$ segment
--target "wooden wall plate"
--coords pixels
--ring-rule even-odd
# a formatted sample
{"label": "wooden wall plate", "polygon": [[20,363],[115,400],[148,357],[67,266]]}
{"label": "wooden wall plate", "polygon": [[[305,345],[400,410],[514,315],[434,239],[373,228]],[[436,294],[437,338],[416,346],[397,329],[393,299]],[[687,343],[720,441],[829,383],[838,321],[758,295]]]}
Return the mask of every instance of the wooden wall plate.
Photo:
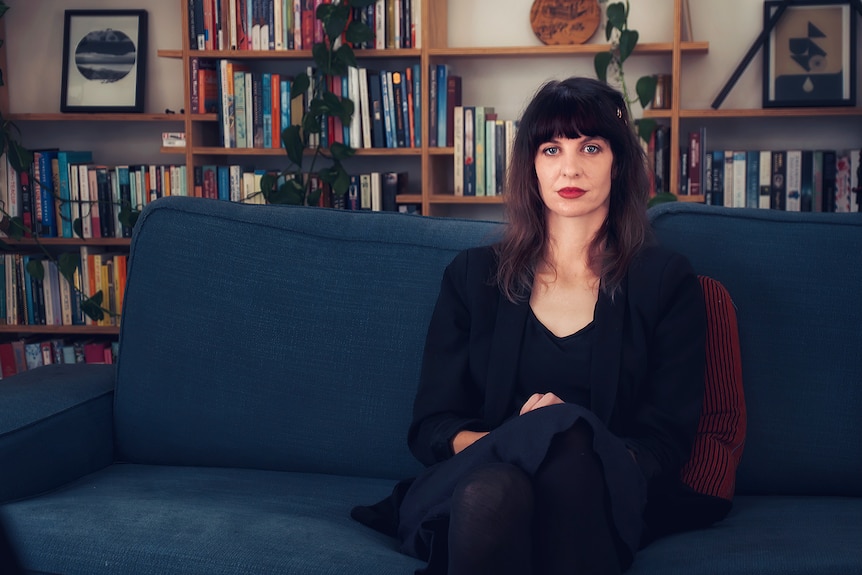
{"label": "wooden wall plate", "polygon": [[601,18],[601,10],[597,0],[534,0],[531,8],[530,17],[531,26],[538,39],[545,44],[551,45],[574,44],[582,44],[591,38],[598,28]]}

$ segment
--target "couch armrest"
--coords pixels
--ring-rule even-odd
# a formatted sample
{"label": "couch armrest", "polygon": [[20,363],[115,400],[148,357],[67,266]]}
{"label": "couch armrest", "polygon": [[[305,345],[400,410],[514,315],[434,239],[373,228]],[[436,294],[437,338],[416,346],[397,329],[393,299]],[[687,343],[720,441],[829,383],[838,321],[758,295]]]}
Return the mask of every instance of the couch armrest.
{"label": "couch armrest", "polygon": [[113,365],[74,364],[44,366],[0,381],[0,502],[30,496],[56,487],[106,466],[113,461],[113,394],[115,370]]}

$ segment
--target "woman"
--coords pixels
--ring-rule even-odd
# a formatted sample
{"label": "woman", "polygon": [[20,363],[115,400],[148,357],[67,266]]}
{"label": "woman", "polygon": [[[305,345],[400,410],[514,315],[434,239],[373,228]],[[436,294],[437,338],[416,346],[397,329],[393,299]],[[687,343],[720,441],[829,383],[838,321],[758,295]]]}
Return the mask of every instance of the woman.
{"label": "woman", "polygon": [[[417,479],[399,485],[389,502],[397,511],[396,529],[404,552],[429,561],[428,573],[471,574],[613,574],[627,570],[644,536],[647,498],[654,509],[678,484],[679,470],[690,454],[702,402],[705,353],[705,309],[697,278],[684,258],[653,244],[645,212],[648,184],[644,154],[630,125],[623,96],[603,83],[581,77],[545,83],[525,110],[514,143],[506,190],[508,225],[499,244],[462,251],[446,269],[428,333],[408,443],[415,456],[428,467]],[[370,524],[369,508],[360,508],[353,515]]]}

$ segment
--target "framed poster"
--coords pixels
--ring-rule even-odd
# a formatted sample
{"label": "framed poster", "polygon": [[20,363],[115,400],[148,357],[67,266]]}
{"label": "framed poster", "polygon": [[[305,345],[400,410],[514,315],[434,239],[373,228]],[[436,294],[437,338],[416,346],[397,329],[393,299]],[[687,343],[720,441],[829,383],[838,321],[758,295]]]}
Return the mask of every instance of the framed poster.
{"label": "framed poster", "polygon": [[[856,99],[856,18],[848,0],[791,0],[764,44],[763,107],[850,106],[854,106]],[[767,0],[764,4],[764,24],[782,3],[778,0]]]}
{"label": "framed poster", "polygon": [[147,12],[143,10],[65,10],[61,98],[61,112],[142,112],[144,107],[144,89],[147,43]]}

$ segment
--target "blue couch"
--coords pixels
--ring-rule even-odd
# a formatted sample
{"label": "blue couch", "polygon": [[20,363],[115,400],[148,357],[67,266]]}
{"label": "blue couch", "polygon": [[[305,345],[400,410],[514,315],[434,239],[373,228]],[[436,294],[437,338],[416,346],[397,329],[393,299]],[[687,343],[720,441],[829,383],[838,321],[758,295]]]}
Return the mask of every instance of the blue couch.
{"label": "blue couch", "polygon": [[[459,249],[494,240],[499,224],[383,213],[357,213],[310,208],[244,206],[209,200],[167,197],[148,206],[134,230],[118,365],[48,366],[0,382],[0,516],[14,548],[28,572],[75,574],[410,574],[423,564],[397,552],[396,542],[349,519],[351,506],[387,496],[396,480],[420,470],[404,444],[425,332],[443,268]],[[710,528],[666,537],[641,551],[631,575],[782,574],[859,575],[862,566],[862,215],[789,214],[671,203],[650,211],[660,240],[688,256],[698,272],[718,278],[731,292],[738,310],[749,428],[733,510],[726,520]]]}

